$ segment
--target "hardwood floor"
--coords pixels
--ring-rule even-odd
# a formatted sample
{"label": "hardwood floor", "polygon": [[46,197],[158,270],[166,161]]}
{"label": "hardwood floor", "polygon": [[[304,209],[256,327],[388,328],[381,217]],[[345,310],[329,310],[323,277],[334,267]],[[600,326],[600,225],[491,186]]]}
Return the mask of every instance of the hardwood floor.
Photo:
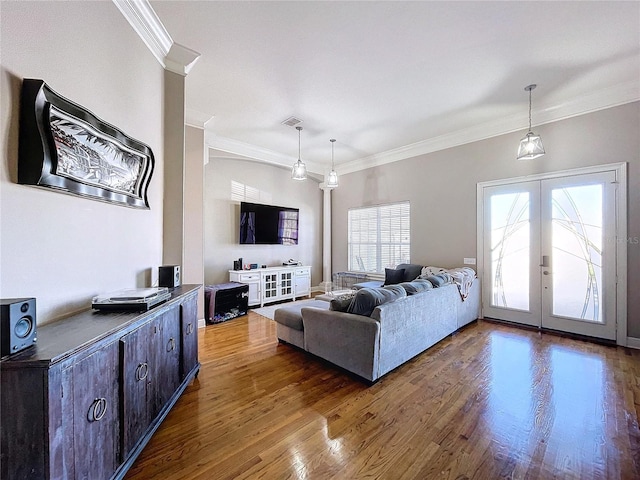
{"label": "hardwood floor", "polygon": [[197,380],[190,385],[129,472],[126,479],[359,479],[544,479],[551,478],[600,479],[640,479],[640,351],[601,345],[480,321],[446,339],[389,374],[371,387],[331,366],[296,349],[276,342],[274,322],[251,312],[247,316],[199,330],[202,368]]}

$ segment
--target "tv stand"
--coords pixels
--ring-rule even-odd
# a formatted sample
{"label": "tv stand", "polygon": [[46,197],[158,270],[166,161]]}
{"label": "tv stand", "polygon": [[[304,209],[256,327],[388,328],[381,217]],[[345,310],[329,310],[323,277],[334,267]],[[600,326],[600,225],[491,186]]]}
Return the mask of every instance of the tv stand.
{"label": "tv stand", "polygon": [[229,280],[249,285],[249,293],[248,306],[263,306],[268,303],[307,296],[311,297],[311,266],[284,266],[263,268],[247,270],[229,270]]}

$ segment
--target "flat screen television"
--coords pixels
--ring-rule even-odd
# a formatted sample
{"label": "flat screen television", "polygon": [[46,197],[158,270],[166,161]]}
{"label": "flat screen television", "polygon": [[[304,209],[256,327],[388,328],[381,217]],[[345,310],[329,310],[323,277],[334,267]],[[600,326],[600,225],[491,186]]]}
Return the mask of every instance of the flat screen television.
{"label": "flat screen television", "polygon": [[241,202],[240,211],[240,227],[239,244],[261,244],[265,245],[269,244],[294,245],[298,245],[298,235],[299,209],[269,205]]}

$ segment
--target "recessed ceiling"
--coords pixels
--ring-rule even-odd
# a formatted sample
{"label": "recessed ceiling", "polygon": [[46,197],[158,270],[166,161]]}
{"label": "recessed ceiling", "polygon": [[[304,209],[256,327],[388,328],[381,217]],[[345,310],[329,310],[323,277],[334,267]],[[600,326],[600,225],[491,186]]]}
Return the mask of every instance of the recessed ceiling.
{"label": "recessed ceiling", "polygon": [[352,170],[384,158],[393,159],[521,129],[525,132],[527,125],[528,96],[523,87],[534,82],[539,86],[533,93],[533,125],[640,99],[640,2],[324,2],[150,1],[173,40],[202,54],[186,79],[187,111],[212,120],[208,124],[218,149],[242,156],[251,150],[271,152],[293,162],[298,156],[298,131],[280,122],[291,116],[303,120],[302,157],[312,170],[321,172],[331,165],[331,138],[336,138],[335,157],[337,169]]}

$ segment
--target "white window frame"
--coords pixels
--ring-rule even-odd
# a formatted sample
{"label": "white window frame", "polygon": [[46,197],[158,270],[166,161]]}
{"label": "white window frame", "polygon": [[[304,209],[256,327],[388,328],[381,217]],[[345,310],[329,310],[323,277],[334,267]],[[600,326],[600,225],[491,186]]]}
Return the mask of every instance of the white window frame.
{"label": "white window frame", "polygon": [[[410,201],[405,201],[391,203],[372,206],[352,208],[348,210],[348,270],[354,272],[365,272],[377,274],[384,274],[385,268],[392,268],[401,263],[410,263]],[[353,237],[352,232],[355,227],[354,223],[358,220],[353,216],[357,213],[361,213],[366,210],[375,214],[375,224],[369,230],[369,235],[376,240],[366,242],[356,241]],[[382,241],[383,234],[382,223],[384,218],[389,218],[389,215],[383,215],[392,209],[393,216],[400,216],[402,224],[406,222],[406,229],[402,230],[402,235],[398,242]],[[361,262],[356,261],[357,256],[353,252],[353,248],[362,245],[375,246],[375,269],[368,268]],[[389,248],[397,247],[401,252],[397,258],[393,258],[392,264],[383,265],[384,247]]]}

